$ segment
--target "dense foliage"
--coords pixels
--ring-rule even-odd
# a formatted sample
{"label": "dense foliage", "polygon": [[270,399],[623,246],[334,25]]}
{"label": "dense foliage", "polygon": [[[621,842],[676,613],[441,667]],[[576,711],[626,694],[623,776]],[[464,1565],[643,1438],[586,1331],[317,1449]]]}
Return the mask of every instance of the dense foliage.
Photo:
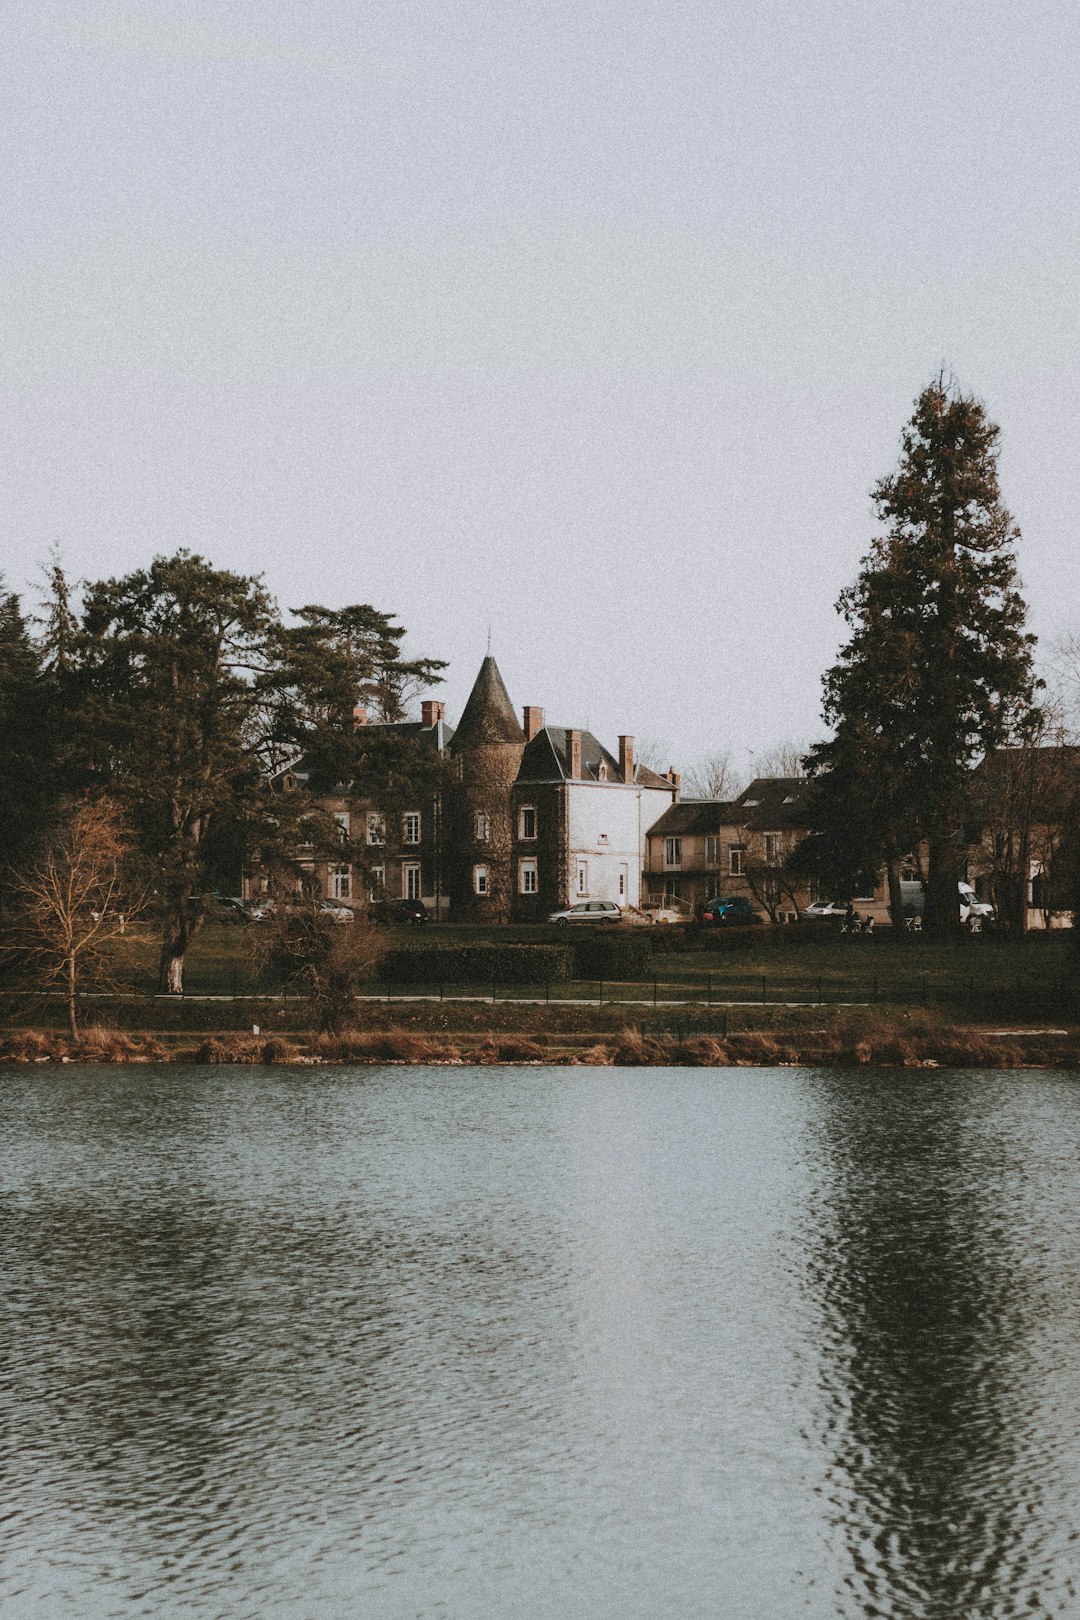
{"label": "dense foliage", "polygon": [[895,859],[925,839],[929,854],[925,927],[947,932],[959,924],[957,882],[963,850],[967,784],[971,768],[982,754],[1008,740],[1031,713],[1036,689],[1013,548],[1020,533],[1000,499],[997,472],[999,431],[976,400],[955,392],[940,376],[922,394],[903,433],[899,468],[876,486],[872,497],[884,531],[874,540],[855,583],[842,593],[838,606],[852,633],[824,680],[824,712],[836,735],[812,751],[811,767],[823,777],[817,806],[818,848],[826,882],[846,866],[849,884],[859,867]]}

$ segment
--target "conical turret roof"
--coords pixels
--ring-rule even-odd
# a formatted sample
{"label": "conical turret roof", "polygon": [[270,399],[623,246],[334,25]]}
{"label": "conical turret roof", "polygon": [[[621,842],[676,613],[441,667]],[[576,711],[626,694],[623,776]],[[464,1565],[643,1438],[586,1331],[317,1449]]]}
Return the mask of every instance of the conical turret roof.
{"label": "conical turret roof", "polygon": [[462,747],[497,744],[524,744],[525,738],[494,658],[489,654],[484,659],[453,738],[452,749],[455,753]]}

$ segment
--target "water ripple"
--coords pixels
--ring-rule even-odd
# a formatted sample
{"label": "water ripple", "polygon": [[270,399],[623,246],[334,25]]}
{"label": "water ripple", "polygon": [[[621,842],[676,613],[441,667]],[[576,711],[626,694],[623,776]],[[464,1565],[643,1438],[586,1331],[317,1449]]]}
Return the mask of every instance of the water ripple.
{"label": "water ripple", "polygon": [[1077,1089],[1063,1077],[667,1071],[376,1071],[291,1074],[0,1070],[3,1289],[0,1301],[0,1613],[8,1617],[102,1617],[491,1616],[880,1617],[884,1620],[995,1620],[1080,1613],[1080,1296],[1076,1290]]}

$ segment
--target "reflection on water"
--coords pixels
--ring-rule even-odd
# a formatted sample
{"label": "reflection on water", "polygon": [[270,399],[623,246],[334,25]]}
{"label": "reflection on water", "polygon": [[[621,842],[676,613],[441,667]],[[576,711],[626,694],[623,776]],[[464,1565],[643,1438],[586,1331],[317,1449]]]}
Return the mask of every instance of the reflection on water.
{"label": "reflection on water", "polygon": [[1076,1091],[1067,1078],[740,1071],[422,1070],[222,1073],[172,1070],[0,1070],[3,1289],[0,1295],[0,1614],[18,1616],[696,1616],[1010,1617],[1077,1613],[1080,1570],[1080,1312],[1075,1291]]}

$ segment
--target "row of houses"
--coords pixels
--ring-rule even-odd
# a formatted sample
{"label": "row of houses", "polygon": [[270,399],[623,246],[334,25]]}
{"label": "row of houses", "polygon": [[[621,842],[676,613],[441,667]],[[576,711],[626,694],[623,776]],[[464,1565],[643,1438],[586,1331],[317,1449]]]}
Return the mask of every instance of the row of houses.
{"label": "row of houses", "polygon": [[[682,916],[716,895],[746,896],[760,917],[779,923],[794,921],[815,896],[808,882],[791,878],[788,858],[806,835],[809,785],[803,778],[758,778],[732,801],[684,799],[676,770],[661,774],[635,760],[634,737],[625,733],[611,751],[586,728],[549,725],[539,705],[515,710],[493,656],[485,657],[456,729],[448,725],[442,701],[424,700],[419,720],[384,727],[439,763],[438,787],[390,809],[356,782],[319,796],[320,808],[334,816],[342,833],[341,859],[309,862],[315,883],[328,898],[358,907],[383,899],[420,900],[435,917],[472,922],[537,922],[574,903],[615,902],[624,912],[669,908]],[[1049,906],[1045,827],[1017,853],[1026,870],[1028,927],[1071,923],[1071,913]],[[967,872],[977,889],[989,895],[997,876],[993,820],[988,811]],[[885,922],[889,898],[883,874],[867,874],[856,908]],[[282,792],[307,789],[309,779],[302,759],[279,773],[273,785]],[[255,873],[244,879],[249,898],[264,881]],[[904,876],[919,876],[915,857]]]}

